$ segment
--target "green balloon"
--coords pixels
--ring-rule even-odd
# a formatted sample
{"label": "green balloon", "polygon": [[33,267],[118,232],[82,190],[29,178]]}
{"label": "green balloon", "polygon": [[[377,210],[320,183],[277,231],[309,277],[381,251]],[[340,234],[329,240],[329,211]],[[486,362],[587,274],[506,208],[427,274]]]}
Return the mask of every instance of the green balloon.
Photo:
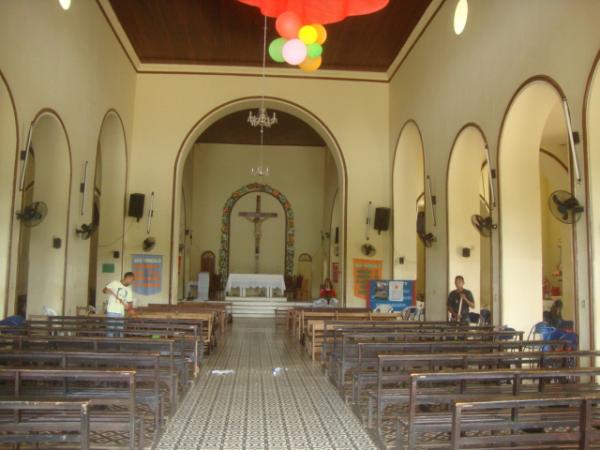
{"label": "green balloon", "polygon": [[313,43],[307,46],[307,55],[311,58],[316,58],[322,55],[323,51],[323,47],[319,44],[317,43]]}
{"label": "green balloon", "polygon": [[269,54],[271,58],[275,61],[279,63],[283,63],[285,61],[283,55],[283,47],[287,41],[285,38],[278,38],[273,40],[269,46]]}

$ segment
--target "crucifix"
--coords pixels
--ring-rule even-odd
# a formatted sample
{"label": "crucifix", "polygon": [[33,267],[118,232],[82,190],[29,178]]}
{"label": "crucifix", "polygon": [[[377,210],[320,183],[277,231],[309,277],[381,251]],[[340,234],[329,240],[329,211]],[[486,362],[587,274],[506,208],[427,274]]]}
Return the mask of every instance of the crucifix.
{"label": "crucifix", "polygon": [[261,196],[257,194],[256,201],[256,210],[252,212],[240,212],[238,215],[245,218],[254,224],[255,256],[255,273],[259,273],[260,249],[260,242],[262,234],[261,231],[261,227],[262,223],[270,218],[274,218],[277,217],[277,213],[266,213],[261,211]]}

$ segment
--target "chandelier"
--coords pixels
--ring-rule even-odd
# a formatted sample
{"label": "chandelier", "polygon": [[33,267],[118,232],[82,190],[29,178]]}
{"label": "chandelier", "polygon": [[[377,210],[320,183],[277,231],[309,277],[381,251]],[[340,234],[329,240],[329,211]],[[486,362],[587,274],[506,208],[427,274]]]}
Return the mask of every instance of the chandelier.
{"label": "chandelier", "polygon": [[265,14],[264,19],[263,47],[262,64],[262,93],[261,104],[256,114],[251,110],[246,121],[253,127],[259,127],[260,136],[259,159],[258,165],[250,169],[250,174],[253,176],[257,176],[261,177],[270,175],[270,171],[269,167],[264,165],[264,128],[270,128],[279,121],[278,120],[275,112],[273,112],[271,118],[265,106],[265,98],[264,94],[265,90],[266,72],[266,52],[267,30],[267,17]]}
{"label": "chandelier", "polygon": [[268,116],[268,112],[264,106],[261,106],[258,110],[258,115],[254,115],[253,111],[249,111],[249,113],[247,121],[252,127],[271,128],[271,126],[278,123],[278,120],[274,111],[271,117]]}

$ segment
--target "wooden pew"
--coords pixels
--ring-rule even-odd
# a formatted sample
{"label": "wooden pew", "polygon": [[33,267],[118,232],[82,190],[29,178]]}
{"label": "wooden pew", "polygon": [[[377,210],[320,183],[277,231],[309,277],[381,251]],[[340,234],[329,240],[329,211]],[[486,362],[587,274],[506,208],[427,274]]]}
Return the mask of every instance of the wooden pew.
{"label": "wooden pew", "polygon": [[[173,314],[146,313],[143,317],[108,318],[108,317],[95,315],[87,316],[48,316],[42,317],[42,323],[46,322],[52,327],[60,328],[68,325],[73,326],[92,328],[100,327],[121,328],[125,329],[138,330],[176,331],[186,334],[187,327],[197,327],[193,334],[195,338],[202,337],[204,344],[204,351],[209,352],[216,344],[213,325],[214,313],[177,315],[175,318]],[[39,320],[30,320],[26,323],[39,323]]]}
{"label": "wooden pew", "polygon": [[[23,444],[53,444],[53,448],[59,448],[60,444],[78,444],[81,450],[90,450],[90,421],[89,417],[90,401],[46,401],[0,400],[0,443],[16,445]],[[55,419],[60,416],[59,422]]]}
{"label": "wooden pew", "polygon": [[198,374],[200,364],[203,357],[203,353],[201,324],[188,324],[180,323],[170,324],[166,323],[158,324],[149,323],[143,324],[130,322],[125,319],[97,318],[83,321],[79,320],[74,321],[69,318],[53,323],[46,321],[29,321],[22,327],[15,328],[9,327],[0,327],[0,335],[23,335],[31,337],[66,336],[81,337],[112,337],[116,336],[125,338],[170,339],[175,340],[183,346],[183,351],[187,352],[194,360],[194,376]]}
{"label": "wooden pew", "polygon": [[99,353],[114,352],[158,352],[161,356],[161,367],[172,373],[177,373],[177,380],[182,391],[186,390],[189,380],[189,374],[188,365],[185,354],[176,341],[165,339],[125,338],[90,337],[60,337],[54,336],[39,338],[4,334],[0,336],[0,346],[6,351],[20,350],[25,351],[45,350],[56,351],[90,351]]}
{"label": "wooden pew", "polygon": [[[511,396],[479,397],[466,401],[454,401],[452,407],[452,426],[450,440],[451,450],[491,448],[499,450],[512,450],[516,448],[539,449],[574,448],[587,449],[596,448],[600,443],[597,414],[593,414],[593,409],[597,409],[600,399],[598,395],[553,394],[549,395],[545,394],[530,394],[517,397]],[[542,430],[550,425],[554,425],[553,430],[540,433],[530,433],[531,430]]]}
{"label": "wooden pew", "polygon": [[300,310],[298,322],[297,338],[301,341],[305,340],[308,333],[308,322],[312,320],[330,320],[353,321],[359,322],[366,321],[398,321],[403,319],[401,313],[375,313],[369,310],[354,311],[345,309],[333,310],[329,310],[325,307],[320,310],[312,311]]}
{"label": "wooden pew", "polygon": [[[391,406],[399,407],[406,402],[407,396],[406,386],[409,380],[410,373],[419,370],[433,372],[444,372],[448,370],[467,370],[474,367],[482,370],[487,369],[501,369],[513,365],[519,367],[531,365],[538,368],[544,366],[558,363],[563,368],[568,368],[567,364],[570,360],[581,361],[590,363],[591,359],[598,356],[600,352],[514,352],[481,353],[444,353],[389,355],[380,355],[376,381],[376,389],[368,392],[367,425],[370,429],[373,425],[373,417],[377,416],[377,432],[382,435],[383,418],[385,409]],[[360,413],[360,394],[357,394],[358,404],[355,410]]]}
{"label": "wooden pew", "polygon": [[[408,391],[405,398],[408,413],[399,419],[398,426],[400,433],[396,433],[396,445],[398,449],[404,446],[409,450],[420,448],[418,436],[424,433],[450,433],[452,428],[452,419],[449,413],[432,414],[431,411],[421,412],[423,404],[430,409],[441,407],[449,407],[457,402],[466,401],[483,396],[509,395],[517,397],[539,392],[556,396],[573,395],[600,395],[600,386],[588,379],[600,376],[600,368],[592,367],[590,368],[558,369],[519,369],[416,373],[410,374]],[[550,426],[568,422],[568,418],[564,413],[560,419],[546,424]],[[565,378],[578,381],[569,383],[550,383],[551,380]],[[406,437],[402,436],[406,431]]]}
{"label": "wooden pew", "polygon": [[442,324],[431,325],[433,323],[406,321],[400,321],[400,316],[396,314],[371,313],[365,318],[365,313],[349,313],[347,314],[339,313],[334,320],[315,319],[308,318],[305,325],[304,336],[304,343],[306,350],[311,356],[311,360],[316,360],[321,355],[325,342],[330,342],[332,327],[338,330],[342,328],[351,328],[356,330],[382,328],[386,327],[393,328],[405,326],[412,328],[441,328]]}
{"label": "wooden pew", "polygon": [[[136,396],[135,371],[117,370],[30,369],[18,369],[0,368],[0,380],[4,385],[4,394],[1,400],[26,400],[31,401],[46,400],[84,400],[89,401],[89,432],[128,432],[128,450],[134,450],[137,436],[138,449],[144,449],[143,425],[136,415]],[[111,385],[103,395],[96,387],[100,383]],[[116,406],[123,410],[110,409]],[[66,423],[56,428],[67,427]]]}
{"label": "wooden pew", "polygon": [[301,340],[302,324],[304,321],[304,315],[312,313],[324,313],[319,317],[326,317],[330,319],[334,319],[337,312],[342,311],[346,313],[369,313],[371,308],[332,308],[328,307],[301,306],[290,309],[288,319],[288,329],[291,335]]}
{"label": "wooden pew", "polygon": [[12,352],[0,352],[0,367],[9,368],[31,368],[35,369],[46,368],[77,369],[91,368],[96,369],[118,369],[135,370],[136,396],[138,403],[146,403],[152,411],[156,437],[164,422],[164,412],[166,408],[163,402],[163,392],[167,393],[171,415],[175,412],[177,405],[177,374],[173,374],[160,370],[160,354],[147,352],[143,353],[108,353],[49,351],[41,352],[14,351]]}
{"label": "wooden pew", "polygon": [[216,301],[207,302],[195,301],[191,301],[189,302],[180,302],[176,305],[158,304],[150,304],[146,307],[142,308],[144,311],[157,313],[166,312],[181,314],[194,313],[203,313],[212,312],[216,315],[215,320],[219,325],[218,330],[219,334],[225,332],[230,322],[232,311],[232,302]]}
{"label": "wooden pew", "polygon": [[391,343],[358,343],[358,360],[356,368],[350,370],[352,381],[352,404],[358,404],[364,388],[377,387],[380,356],[386,356],[383,371],[395,373],[404,369],[404,363],[407,359],[412,362],[421,359],[434,358],[433,354],[444,354],[444,358],[452,357],[449,355],[469,355],[474,354],[474,358],[480,355],[484,357],[488,355],[503,357],[503,355],[534,355],[538,354],[549,355],[568,355],[562,352],[550,352],[524,351],[532,347],[537,349],[543,346],[553,346],[559,351],[564,350],[568,344],[563,341],[512,341],[474,342],[447,341],[443,342]]}
{"label": "wooden pew", "polygon": [[215,331],[215,318],[216,316],[214,312],[193,313],[181,312],[147,312],[138,307],[138,318],[143,321],[151,319],[154,320],[166,320],[177,321],[181,323],[203,322],[203,327],[204,349],[208,354],[217,345],[217,341]]}
{"label": "wooden pew", "polygon": [[516,339],[522,340],[523,333],[514,331],[460,330],[437,330],[427,329],[423,330],[399,329],[397,330],[372,330],[368,333],[344,333],[338,336],[328,363],[328,374],[338,389],[342,389],[348,372],[358,366],[358,344],[366,342],[380,343],[399,342],[414,342],[423,341],[427,342],[454,341],[462,342],[466,341],[473,342],[477,341],[486,342],[503,341]]}
{"label": "wooden pew", "polygon": [[495,329],[491,326],[473,327],[455,322],[425,322],[403,321],[379,321],[375,320],[367,321],[356,321],[352,322],[344,321],[332,320],[324,322],[321,358],[321,364],[326,365],[331,352],[336,351],[339,340],[343,334],[355,332],[356,333],[383,330],[382,332],[389,330],[403,329],[410,330],[469,330],[493,331]]}

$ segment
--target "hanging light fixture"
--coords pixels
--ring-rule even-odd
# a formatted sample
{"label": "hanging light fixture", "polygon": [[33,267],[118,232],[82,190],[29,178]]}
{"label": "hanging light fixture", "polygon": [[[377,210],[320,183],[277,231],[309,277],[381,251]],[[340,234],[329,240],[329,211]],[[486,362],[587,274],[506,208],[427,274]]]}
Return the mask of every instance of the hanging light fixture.
{"label": "hanging light fixture", "polygon": [[71,0],[59,0],[59,3],[63,10],[67,10],[70,8],[71,4]]}
{"label": "hanging light fixture", "polygon": [[262,92],[261,103],[256,115],[251,110],[246,121],[253,127],[259,127],[260,137],[259,162],[257,166],[250,169],[250,174],[253,176],[269,176],[270,172],[270,168],[264,165],[264,128],[270,128],[279,122],[274,111],[271,118],[265,106],[265,94],[264,96],[266,79],[266,53],[267,31],[267,16],[264,16],[263,48],[262,61],[262,75],[261,79],[262,87]]}
{"label": "hanging light fixture", "polygon": [[468,0],[458,0],[455,10],[454,19],[454,30],[456,35],[461,35],[465,29],[468,19],[469,8],[468,4]]}

